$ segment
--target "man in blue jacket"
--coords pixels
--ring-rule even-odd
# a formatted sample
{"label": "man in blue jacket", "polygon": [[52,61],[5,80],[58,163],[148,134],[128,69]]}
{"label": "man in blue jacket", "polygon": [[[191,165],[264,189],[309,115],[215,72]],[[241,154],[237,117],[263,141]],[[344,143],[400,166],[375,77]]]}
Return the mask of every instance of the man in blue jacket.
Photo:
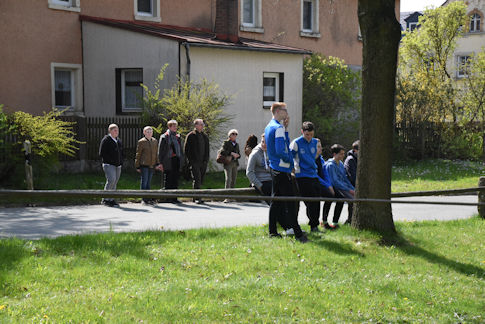
{"label": "man in blue jacket", "polygon": [[[335,194],[335,198],[344,198],[353,199],[355,194],[355,188],[350,182],[346,174],[343,161],[345,157],[345,151],[344,147],[338,144],[333,144],[331,150],[333,157],[326,162],[325,167],[327,169]],[[343,205],[343,202],[337,202],[335,208],[333,222],[333,224],[327,225],[336,229],[338,222]],[[350,224],[352,216],[352,207],[349,203],[349,215],[346,223]]]}
{"label": "man in blue jacket", "polygon": [[[291,152],[293,156],[295,169],[295,175],[300,195],[304,197],[320,197],[320,186],[317,171],[317,166],[315,161],[317,154],[317,145],[318,141],[314,138],[314,126],[312,122],[307,121],[303,123],[301,131],[302,135],[293,141],[290,146]],[[311,232],[318,232],[320,206],[320,202],[305,202]]]}
{"label": "man in blue jacket", "polygon": [[[272,184],[272,196],[295,196],[291,175],[293,167],[293,157],[289,148],[290,141],[287,129],[289,122],[286,103],[276,102],[270,107],[273,117],[265,129],[265,136],[267,148],[267,152],[270,163],[271,173],[273,181]],[[285,228],[293,228],[296,239],[303,243],[307,242],[308,238],[303,233],[298,223],[296,203],[291,201],[272,201],[270,205],[269,216],[269,234],[273,237],[282,237],[277,231],[277,221]]]}

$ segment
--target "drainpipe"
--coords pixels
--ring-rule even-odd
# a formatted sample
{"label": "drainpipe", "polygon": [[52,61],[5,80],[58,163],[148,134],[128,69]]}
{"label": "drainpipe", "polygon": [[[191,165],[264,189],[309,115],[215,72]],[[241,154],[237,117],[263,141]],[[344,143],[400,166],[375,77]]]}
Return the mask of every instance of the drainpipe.
{"label": "drainpipe", "polygon": [[186,53],[187,69],[187,73],[186,71],[187,77],[187,79],[190,83],[191,69],[190,51],[190,48],[189,43],[185,42],[183,44],[186,50],[185,53]]}

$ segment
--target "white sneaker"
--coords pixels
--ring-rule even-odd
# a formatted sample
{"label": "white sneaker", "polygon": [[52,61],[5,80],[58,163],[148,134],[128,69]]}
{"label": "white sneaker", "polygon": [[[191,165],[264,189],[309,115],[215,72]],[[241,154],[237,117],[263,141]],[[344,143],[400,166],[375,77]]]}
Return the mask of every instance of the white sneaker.
{"label": "white sneaker", "polygon": [[294,229],[292,228],[286,230],[286,235],[294,235]]}

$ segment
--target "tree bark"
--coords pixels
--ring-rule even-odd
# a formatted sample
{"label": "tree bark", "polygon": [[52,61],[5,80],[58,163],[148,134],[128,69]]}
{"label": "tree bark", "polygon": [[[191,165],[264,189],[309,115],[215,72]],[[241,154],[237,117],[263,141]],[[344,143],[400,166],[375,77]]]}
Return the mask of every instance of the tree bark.
{"label": "tree bark", "polygon": [[[363,59],[362,76],[363,80],[360,135],[361,145],[359,151],[358,180],[357,178],[356,198],[371,198],[390,199],[391,195],[392,144],[393,130],[393,118],[395,107],[396,72],[398,47],[401,35],[400,26],[395,15],[395,0],[359,0],[358,7],[359,21],[363,38]],[[382,232],[395,232],[390,203],[357,203],[355,208],[352,226],[358,229],[367,229]]]}

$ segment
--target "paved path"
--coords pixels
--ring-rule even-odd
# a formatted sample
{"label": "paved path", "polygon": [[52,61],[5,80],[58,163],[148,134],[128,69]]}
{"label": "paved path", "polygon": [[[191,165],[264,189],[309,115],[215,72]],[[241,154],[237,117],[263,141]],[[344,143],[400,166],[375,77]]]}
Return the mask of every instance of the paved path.
{"label": "paved path", "polygon": [[[150,206],[134,203],[121,204],[120,208],[112,208],[100,205],[75,206],[37,207],[11,208],[0,208],[0,239],[13,236],[25,239],[37,239],[43,237],[54,237],[62,235],[112,231],[119,232],[153,230],[173,230],[208,227],[213,228],[246,225],[258,225],[267,224],[268,214],[268,208],[266,204],[260,203],[226,203],[212,202],[201,205],[190,203],[185,203],[178,205],[164,203],[154,206]],[[477,206],[422,205],[394,204],[393,209],[394,219],[398,221],[409,220],[450,220],[470,217],[477,213]],[[449,196],[400,198],[404,200],[469,202],[477,202],[477,195],[471,196]],[[308,220],[306,216],[303,202],[300,209],[299,224],[306,224]],[[347,217],[347,208],[345,205],[340,222],[344,222]],[[333,203],[330,216],[333,215]]]}

